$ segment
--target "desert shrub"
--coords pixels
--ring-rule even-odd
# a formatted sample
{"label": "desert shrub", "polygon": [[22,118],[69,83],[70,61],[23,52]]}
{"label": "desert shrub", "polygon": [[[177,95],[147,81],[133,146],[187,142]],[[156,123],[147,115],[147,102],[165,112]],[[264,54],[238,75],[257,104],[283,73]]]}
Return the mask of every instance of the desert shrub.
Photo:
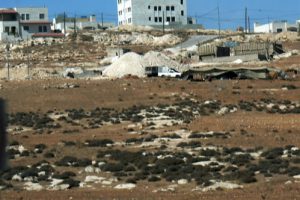
{"label": "desert shrub", "polygon": [[163,136],[165,138],[178,139],[179,139],[182,137],[180,136],[179,135],[174,133],[175,134],[171,134]]}
{"label": "desert shrub", "polygon": [[52,152],[48,152],[44,154],[44,157],[47,158],[54,158],[55,156]]}
{"label": "desert shrub", "polygon": [[25,170],[21,173],[20,177],[21,176],[22,178],[29,177],[38,177],[38,170],[35,168],[29,168]]}
{"label": "desert shrub", "polygon": [[157,182],[161,180],[162,179],[156,176],[152,176],[148,178],[148,181],[151,182]]}
{"label": "desert shrub", "polygon": [[52,177],[56,179],[69,179],[70,177],[74,177],[77,175],[73,172],[69,171],[65,172],[64,172],[60,174],[58,173],[53,175]]}
{"label": "desert shrub", "polygon": [[282,156],[283,154],[283,148],[279,147],[280,148],[274,148],[266,151],[261,154],[261,156],[266,158],[267,159],[274,159]]}
{"label": "desert shrub", "polygon": [[208,157],[213,157],[218,156],[221,154],[219,152],[213,149],[208,149],[204,150],[205,149],[201,150],[200,154],[203,156]]}
{"label": "desert shrub", "polygon": [[87,140],[85,143],[88,145],[86,146],[93,147],[105,147],[109,144],[113,144],[114,142],[110,139],[102,139],[100,140]]}
{"label": "desert shrub", "polygon": [[79,187],[80,183],[80,181],[74,180],[70,178],[69,179],[65,179],[61,184],[68,184],[69,185],[68,189],[74,188],[75,187]]}
{"label": "desert shrub", "polygon": [[201,142],[197,141],[192,141],[188,142],[181,142],[177,144],[177,147],[186,148],[187,147],[194,148],[201,147]]}
{"label": "desert shrub", "polygon": [[103,164],[102,169],[105,171],[114,172],[118,172],[123,170],[125,167],[123,164],[119,163],[108,163],[104,165]]}
{"label": "desert shrub", "polygon": [[242,154],[238,155],[233,155],[226,161],[228,161],[235,165],[242,166],[250,162],[252,158],[250,155],[251,154]]}
{"label": "desert shrub", "polygon": [[300,168],[298,167],[291,167],[287,169],[287,172],[289,176],[295,176],[300,174]]}
{"label": "desert shrub", "polygon": [[60,160],[54,163],[58,166],[78,166],[78,159],[75,157],[70,156],[66,156],[64,157]]}

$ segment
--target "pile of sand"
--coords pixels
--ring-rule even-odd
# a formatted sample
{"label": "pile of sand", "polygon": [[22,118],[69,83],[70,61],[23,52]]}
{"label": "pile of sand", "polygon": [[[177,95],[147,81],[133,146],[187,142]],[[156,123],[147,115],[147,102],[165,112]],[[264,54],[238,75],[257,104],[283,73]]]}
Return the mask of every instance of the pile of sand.
{"label": "pile of sand", "polygon": [[127,53],[122,56],[117,60],[114,62],[103,71],[103,75],[110,77],[119,78],[120,78],[127,75],[131,75],[141,77],[145,76],[145,72],[143,66],[141,65],[142,61],[142,56],[139,55],[135,53],[130,53]]}
{"label": "pile of sand", "polygon": [[143,56],[131,52],[123,55],[119,59],[114,62],[103,71],[103,75],[106,76],[114,78],[120,78],[127,75],[131,75],[140,77],[144,77],[145,75],[145,67],[154,66],[165,66],[179,70],[182,66],[178,63],[177,62],[172,60],[168,57],[162,53],[156,52],[150,51],[152,52],[149,52]]}

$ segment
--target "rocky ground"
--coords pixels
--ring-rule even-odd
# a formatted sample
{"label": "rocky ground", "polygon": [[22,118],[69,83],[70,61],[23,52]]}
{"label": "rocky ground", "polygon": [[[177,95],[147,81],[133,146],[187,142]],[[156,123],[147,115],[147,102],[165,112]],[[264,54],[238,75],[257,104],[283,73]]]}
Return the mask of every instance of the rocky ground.
{"label": "rocky ground", "polygon": [[[218,199],[231,198],[232,194],[237,199],[298,199],[300,194],[298,189],[300,169],[299,161],[300,143],[299,136],[300,90],[300,80],[288,81],[229,81],[195,82],[167,79],[127,79],[94,81],[66,80],[2,82],[1,96],[7,100],[10,125],[8,130],[10,143],[8,150],[11,169],[1,173],[1,196],[5,199],[38,199],[46,193],[48,199],[63,199],[67,198],[78,199],[108,198],[185,199],[197,198]],[[59,87],[67,83],[70,87]]]}
{"label": "rocky ground", "polygon": [[[95,36],[99,43],[88,41],[96,39],[88,34],[76,40],[60,41],[53,43],[19,47],[15,48],[13,64],[16,72],[26,74],[26,57],[21,55],[29,49],[36,58],[31,73],[37,75],[31,80],[5,80],[5,69],[0,80],[0,97],[7,101],[9,144],[7,149],[10,167],[5,171],[0,171],[0,199],[254,199],[299,199],[300,165],[300,117],[300,76],[292,71],[289,80],[215,80],[211,82],[194,82],[176,79],[160,78],[139,78],[130,76],[115,80],[63,79],[57,71],[67,64],[82,65],[83,68],[97,66],[106,55],[106,45],[100,42],[110,42],[103,39],[103,32]],[[137,35],[124,32],[124,45],[130,46],[144,52],[165,48],[176,43],[150,45],[141,47]],[[286,70],[299,67],[299,56],[295,56],[279,59],[265,64]],[[153,33],[140,35],[143,41],[151,43],[161,37],[185,40],[183,35],[165,36]],[[284,45],[287,50],[299,49],[299,41],[286,39]],[[1,64],[6,61],[2,59]]]}

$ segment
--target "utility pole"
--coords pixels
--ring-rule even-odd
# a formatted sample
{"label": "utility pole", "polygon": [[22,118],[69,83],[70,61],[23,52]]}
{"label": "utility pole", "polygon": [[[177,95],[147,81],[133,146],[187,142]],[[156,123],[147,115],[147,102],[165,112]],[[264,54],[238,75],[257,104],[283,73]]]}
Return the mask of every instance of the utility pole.
{"label": "utility pole", "polygon": [[163,34],[165,34],[165,12],[163,10]]}
{"label": "utility pole", "polygon": [[27,38],[27,52],[26,50],[27,56],[27,76],[29,80],[30,78],[30,68],[29,53],[29,49],[28,40],[28,36]]}
{"label": "utility pole", "polygon": [[103,13],[101,13],[101,17],[102,27],[102,30],[104,26],[104,22]]}
{"label": "utility pole", "polygon": [[75,14],[74,21],[74,35],[76,35],[76,16]]}
{"label": "utility pole", "polygon": [[247,33],[248,25],[248,21],[247,23],[248,19],[248,11],[246,6],[245,11],[245,28],[244,32]]}
{"label": "utility pole", "polygon": [[3,170],[5,170],[7,167],[7,158],[6,153],[7,137],[6,130],[7,122],[5,112],[5,104],[4,100],[0,98],[0,171]]}
{"label": "utility pole", "polygon": [[64,20],[63,18],[64,22],[64,33],[66,37],[66,13],[64,11]]}
{"label": "utility pole", "polygon": [[268,15],[268,23],[269,29],[269,33],[271,33],[271,30],[270,19]]}
{"label": "utility pole", "polygon": [[298,36],[300,36],[300,21],[298,24]]}
{"label": "utility pole", "polygon": [[251,28],[250,21],[250,17],[248,15],[248,33],[251,33]]}
{"label": "utility pole", "polygon": [[220,17],[220,13],[219,4],[217,8],[218,16],[218,31],[219,29],[218,35],[219,33],[219,39],[221,36],[221,26]]}
{"label": "utility pole", "polygon": [[7,62],[7,80],[10,80],[10,59],[9,61],[10,57],[10,46],[9,42],[6,46],[6,50],[7,54],[6,58]]}

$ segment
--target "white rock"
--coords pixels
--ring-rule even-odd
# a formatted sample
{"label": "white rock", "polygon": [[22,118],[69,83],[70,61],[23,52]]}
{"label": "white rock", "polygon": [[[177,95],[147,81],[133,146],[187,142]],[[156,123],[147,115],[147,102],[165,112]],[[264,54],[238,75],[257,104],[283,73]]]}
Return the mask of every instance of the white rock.
{"label": "white rock", "polygon": [[112,183],[112,181],[110,180],[105,180],[101,182],[101,184],[106,185],[111,185]]}
{"label": "white rock", "polygon": [[179,181],[178,179],[178,184],[180,185],[184,185],[188,183],[188,180],[184,179],[180,179]]}
{"label": "white rock", "polygon": [[38,176],[45,176],[46,174],[46,172],[44,171],[42,171],[38,173]]}
{"label": "white rock", "polygon": [[276,105],[272,103],[271,103],[266,106],[268,109],[272,109],[274,105],[275,106]]}
{"label": "white rock", "polygon": [[295,179],[300,179],[300,174],[292,177]]}
{"label": "white rock", "polygon": [[43,190],[43,187],[39,184],[38,183],[26,182],[24,185],[25,190],[32,191],[39,191]]}
{"label": "white rock", "polygon": [[100,167],[106,164],[105,162],[99,162],[98,165]]}
{"label": "white rock", "polygon": [[279,108],[281,110],[286,110],[287,108],[287,106],[285,105],[280,105]]}
{"label": "white rock", "polygon": [[230,110],[226,107],[221,108],[218,112],[218,115],[224,115],[228,113],[229,111]]}
{"label": "white rock", "polygon": [[12,178],[13,181],[22,181],[22,180],[21,176],[20,176],[16,174],[16,176],[15,174]]}
{"label": "white rock", "polygon": [[228,182],[215,182],[214,184],[208,187],[202,189],[203,192],[206,192],[211,190],[215,190],[219,188],[226,189],[232,189],[243,188],[243,186],[236,184]]}
{"label": "white rock", "polygon": [[52,181],[50,187],[53,187],[58,185],[64,181],[61,179],[52,179]]}
{"label": "white rock", "polygon": [[94,167],[92,166],[87,166],[84,171],[87,173],[94,173],[95,171]]}
{"label": "white rock", "polygon": [[120,184],[114,187],[116,189],[132,189],[136,187],[136,185],[132,183],[123,183],[125,184]]}
{"label": "white rock", "polygon": [[52,188],[52,190],[66,190],[71,186],[68,184],[60,184],[62,185],[57,185]]}
{"label": "white rock", "polygon": [[24,181],[31,182],[35,179],[32,177],[26,177],[25,176]]}
{"label": "white rock", "polygon": [[291,151],[298,151],[300,149],[297,147],[293,147],[292,146]]}
{"label": "white rock", "polygon": [[92,176],[86,176],[85,181],[83,182],[90,183],[100,183],[106,179],[104,177]]}
{"label": "white rock", "polygon": [[101,174],[101,169],[99,168],[95,168],[95,173],[99,174],[100,172]]}
{"label": "white rock", "polygon": [[26,150],[24,147],[25,146],[20,145],[18,146],[18,150],[21,154],[22,153]]}

